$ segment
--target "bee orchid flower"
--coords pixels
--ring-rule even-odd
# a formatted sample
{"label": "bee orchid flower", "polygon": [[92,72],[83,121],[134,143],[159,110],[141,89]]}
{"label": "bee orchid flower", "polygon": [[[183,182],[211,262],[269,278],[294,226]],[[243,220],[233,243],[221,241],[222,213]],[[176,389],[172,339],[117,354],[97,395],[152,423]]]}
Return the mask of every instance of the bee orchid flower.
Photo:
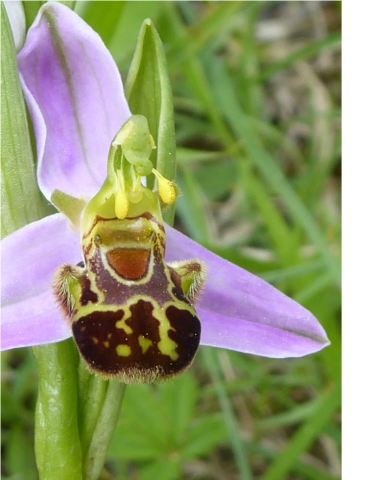
{"label": "bee orchid flower", "polygon": [[[33,25],[28,32],[25,44],[17,56],[21,83],[32,121],[36,140],[38,185],[45,196],[50,202],[54,191],[60,191],[87,204],[98,193],[107,177],[107,158],[112,141],[131,115],[124,93],[121,78],[115,63],[98,35],[77,15],[63,5],[50,2],[42,7]],[[329,344],[325,331],[313,315],[300,305],[258,277],[219,257],[176,230],[166,225],[165,263],[173,265],[194,258],[206,266],[207,275],[201,294],[193,304],[201,324],[200,344],[275,358],[298,357],[316,352]],[[83,258],[82,237],[74,222],[61,213],[56,213],[26,226],[6,237],[2,243],[2,350],[58,342],[72,336],[70,324],[64,319],[52,287],[54,274],[61,265],[79,265]],[[149,348],[149,343],[140,344],[142,349]],[[20,202],[27,202],[27,198],[20,198]]]}

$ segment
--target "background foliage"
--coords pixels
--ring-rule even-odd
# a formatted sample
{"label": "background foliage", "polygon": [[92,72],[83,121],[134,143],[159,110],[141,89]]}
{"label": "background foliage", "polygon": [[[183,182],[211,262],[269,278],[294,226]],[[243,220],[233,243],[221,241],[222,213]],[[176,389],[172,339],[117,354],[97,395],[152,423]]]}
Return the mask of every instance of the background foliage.
{"label": "background foliage", "polygon": [[[202,347],[191,370],[176,380],[162,385],[128,387],[119,424],[110,448],[103,479],[158,479],[162,480],[187,479],[331,480],[340,478],[340,272],[340,151],[341,81],[340,50],[341,8],[339,2],[76,2],[75,10],[102,36],[125,79],[143,19],[151,17],[164,43],[171,75],[176,113],[178,180],[183,195],[177,202],[176,227],[223,257],[264,278],[311,310],[324,326],[333,344],[318,354],[299,359],[275,360]],[[37,479],[33,448],[33,428],[36,387],[35,361],[30,350],[24,349],[3,354],[2,425],[2,479]]]}

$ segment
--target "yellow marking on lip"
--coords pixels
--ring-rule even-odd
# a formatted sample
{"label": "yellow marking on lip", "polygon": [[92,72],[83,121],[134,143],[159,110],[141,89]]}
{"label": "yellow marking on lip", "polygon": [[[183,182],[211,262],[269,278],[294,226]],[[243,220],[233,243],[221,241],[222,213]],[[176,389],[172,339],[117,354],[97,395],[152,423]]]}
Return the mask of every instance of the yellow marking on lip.
{"label": "yellow marking on lip", "polygon": [[131,334],[133,333],[133,329],[131,327],[127,325],[123,319],[120,320],[115,323],[116,328],[122,329],[124,330],[126,334]]}
{"label": "yellow marking on lip", "polygon": [[167,355],[174,361],[176,361],[179,357],[179,355],[175,350],[178,345],[178,344],[171,339],[167,336],[166,336],[159,342],[158,343],[158,347],[161,353],[165,355]]}
{"label": "yellow marking on lip", "polygon": [[104,341],[103,343],[106,348],[109,348],[109,341]]}
{"label": "yellow marking on lip", "polygon": [[112,338],[112,334],[110,332],[107,336],[108,339],[111,339]]}
{"label": "yellow marking on lip", "polygon": [[159,330],[160,340],[157,345],[160,352],[165,355],[170,356],[171,360],[175,361],[179,358],[179,354],[175,351],[178,344],[171,339],[168,335],[169,330],[176,331],[171,325],[169,321],[164,312],[160,311],[158,318],[156,317],[159,322]]}
{"label": "yellow marking on lip", "polygon": [[99,341],[96,337],[92,337],[92,339],[94,343],[94,344],[98,344],[99,342]]}
{"label": "yellow marking on lip", "polygon": [[121,344],[116,347],[116,353],[120,356],[126,357],[130,356],[131,352],[131,348],[127,345]]}
{"label": "yellow marking on lip", "polygon": [[141,334],[138,338],[138,341],[141,348],[142,349],[142,353],[145,354],[148,349],[152,346],[153,343],[152,340],[148,339],[142,335]]}

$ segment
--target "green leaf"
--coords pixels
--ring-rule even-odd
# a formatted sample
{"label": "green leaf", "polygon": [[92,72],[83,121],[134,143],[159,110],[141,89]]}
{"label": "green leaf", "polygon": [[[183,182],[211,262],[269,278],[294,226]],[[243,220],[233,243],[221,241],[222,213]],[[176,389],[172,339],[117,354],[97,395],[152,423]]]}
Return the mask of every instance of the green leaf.
{"label": "green leaf", "polygon": [[[193,92],[195,96],[204,108],[215,129],[228,147],[234,146],[235,142],[228,129],[221,114],[213,95],[213,92],[207,80],[204,70],[200,61],[194,54],[191,49],[187,49],[188,55],[185,62],[179,64],[180,68],[178,73],[181,73]],[[174,2],[164,2],[167,17],[165,27],[166,27],[165,36],[173,43],[177,40],[186,36],[186,30],[178,11]]]}
{"label": "green leaf", "polygon": [[207,242],[211,243],[211,231],[209,217],[205,208],[204,193],[199,185],[190,169],[184,166],[180,169],[179,184],[182,194],[178,199],[177,207],[181,218],[185,219],[185,221],[190,237],[199,242]]}
{"label": "green leaf", "polygon": [[337,285],[341,282],[340,269],[337,260],[330,250],[328,245],[316,222],[292,186],[275,160],[265,148],[257,134],[252,128],[248,117],[240,106],[229,74],[224,64],[220,61],[213,61],[211,73],[216,97],[219,102],[219,107],[224,113],[236,135],[244,142],[244,147],[251,163],[255,165],[267,182],[280,197],[287,208],[289,213],[297,225],[301,226],[308,237],[318,249],[323,257],[325,264]]}
{"label": "green leaf", "polygon": [[69,1],[60,1],[58,2],[64,5],[73,10],[74,10],[75,7],[77,2],[75,0],[71,1],[67,0]]}
{"label": "green leaf", "polygon": [[94,29],[101,37],[107,48],[111,41],[117,27],[119,21],[127,4],[127,1],[115,1],[110,5],[109,1],[88,1],[86,2],[80,2],[78,6],[79,8],[79,12],[84,21]]}
{"label": "green leaf", "polygon": [[[148,432],[143,431],[139,432],[135,429],[127,428],[118,426],[111,442],[108,454],[110,458],[135,461],[143,461],[161,458],[162,454],[162,450],[160,447],[158,442],[153,440],[151,436],[149,436]],[[131,411],[129,414],[134,415]]]}
{"label": "green leaf", "polygon": [[166,411],[166,418],[170,428],[170,433],[174,443],[178,445],[190,426],[191,421],[195,414],[199,391],[194,376],[188,371],[173,380],[162,385],[161,390],[161,399]]}
{"label": "green leaf", "polygon": [[302,425],[284,449],[276,458],[269,468],[261,478],[261,480],[281,480],[285,478],[302,452],[306,451],[317,437],[324,429],[338,409],[341,401],[341,385],[337,383],[328,391],[321,396],[319,400],[318,405],[310,419]]}
{"label": "green leaf", "polygon": [[162,407],[159,395],[160,387],[157,389],[150,385],[134,385],[129,389],[122,406],[121,416],[114,435],[112,439],[109,451],[109,455],[113,457],[133,460],[150,459],[159,458],[167,452],[167,432],[169,428]]}
{"label": "green leaf", "polygon": [[[174,114],[171,88],[164,49],[158,34],[151,20],[147,19],[143,22],[140,32],[136,49],[125,86],[125,92],[132,113],[144,115],[148,119],[149,128],[157,147],[150,158],[154,166],[164,177],[172,181],[176,180],[175,135]],[[172,225],[174,217],[174,205],[165,207],[163,214],[164,220]],[[151,175],[148,179],[148,187],[153,188],[154,180]],[[155,190],[157,186],[155,181]]]}
{"label": "green leaf", "polygon": [[195,414],[199,390],[193,376],[188,372],[174,380],[160,385],[136,385],[129,389],[122,408],[122,415],[111,444],[109,453],[111,457],[137,461],[148,460],[158,460],[164,457],[172,458],[173,452],[180,454],[183,445],[189,438],[197,439],[196,434],[190,438],[188,433],[192,431],[192,424]]}
{"label": "green leaf", "polygon": [[263,430],[273,429],[278,427],[292,425],[300,422],[314,414],[314,412],[318,405],[320,399],[313,399],[308,402],[304,404],[297,406],[293,409],[280,414],[274,415],[262,420],[257,423],[257,428]]}
{"label": "green leaf", "polygon": [[[26,22],[26,29],[28,30],[33,23],[40,9],[48,1],[34,1],[36,0],[30,1],[27,0],[22,2],[24,10]],[[75,1],[59,1],[56,3],[61,3],[74,11],[75,6],[77,2]]]}
{"label": "green leaf", "polygon": [[213,382],[223,414],[230,441],[238,468],[241,480],[252,480],[253,477],[247,454],[241,438],[239,434],[237,421],[235,417],[230,399],[226,391],[219,368],[219,363],[216,359],[216,353],[210,348],[203,348],[202,353],[203,358]]}
{"label": "green leaf", "polygon": [[204,192],[206,190],[207,197],[212,201],[219,201],[223,200],[237,182],[237,169],[235,163],[224,161],[220,161],[216,162],[210,162],[202,166],[202,168],[195,172],[196,177]]}
{"label": "green leaf", "polygon": [[267,191],[249,167],[249,163],[246,159],[238,161],[238,167],[240,180],[240,184],[246,194],[247,202],[256,203],[267,226],[268,232],[272,240],[276,252],[279,259],[283,265],[289,265],[293,264],[298,250],[298,246],[296,242],[296,237],[287,225],[283,216],[278,209],[270,195],[268,195]]}
{"label": "green leaf", "polygon": [[121,70],[128,70],[133,56],[135,43],[143,21],[147,18],[149,18],[155,21],[161,11],[163,2],[151,1],[128,1],[122,15],[120,16],[111,41],[108,47],[113,57]]}
{"label": "green leaf", "polygon": [[231,27],[233,18],[236,12],[243,8],[245,2],[237,1],[231,2],[220,2],[209,14],[190,29],[187,34],[178,36],[173,43],[168,56],[169,61],[175,63],[183,63],[188,61],[188,57],[210,42],[214,34]]}
{"label": "green leaf", "polygon": [[22,1],[25,14],[26,24],[26,29],[28,30],[34,21],[37,15],[39,10],[45,2],[46,1]]}
{"label": "green leaf", "polygon": [[181,478],[180,463],[176,460],[162,459],[139,469],[139,476],[140,480],[175,480]]}
{"label": "green leaf", "polygon": [[204,416],[199,418],[194,426],[189,431],[185,442],[181,449],[181,456],[186,459],[195,458],[199,456],[204,456],[211,453],[215,447],[227,441],[228,437],[228,431],[223,418],[219,415],[214,415],[212,416]]}
{"label": "green leaf", "polygon": [[11,429],[6,454],[7,461],[10,473],[13,478],[26,478],[29,480],[37,480],[37,472],[35,466],[33,451],[33,445],[32,438],[26,434],[28,432],[16,423]]}
{"label": "green leaf", "polygon": [[259,81],[265,81],[267,80],[281,70],[292,67],[297,61],[302,60],[319,53],[324,49],[342,45],[341,44],[342,35],[340,30],[332,33],[328,36],[303,47],[292,53],[285,58],[279,61],[262,71],[259,77]]}
{"label": "green leaf", "polygon": [[[300,478],[306,480],[337,480],[336,474],[331,474],[325,473],[317,467],[317,462],[315,467],[310,464],[299,461],[293,465],[293,471],[296,476],[296,478]],[[276,458],[277,454],[274,446],[267,447],[258,442],[250,442],[246,444],[248,448],[251,453],[256,456],[263,457],[268,463],[272,463],[272,461]],[[283,476],[279,479],[282,480]]]}
{"label": "green leaf", "polygon": [[2,237],[6,236],[25,225],[43,217],[43,207],[42,198],[37,185],[34,162],[28,127],[26,111],[18,74],[16,55],[12,33],[4,6],[2,2],[1,29],[1,153],[1,165],[2,169],[1,184],[1,211]]}

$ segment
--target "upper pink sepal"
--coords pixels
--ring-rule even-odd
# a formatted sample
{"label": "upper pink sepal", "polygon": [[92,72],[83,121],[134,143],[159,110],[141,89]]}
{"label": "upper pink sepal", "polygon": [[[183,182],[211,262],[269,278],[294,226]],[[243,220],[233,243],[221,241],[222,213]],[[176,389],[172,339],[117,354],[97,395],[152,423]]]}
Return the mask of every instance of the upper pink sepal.
{"label": "upper pink sepal", "polygon": [[42,7],[34,23],[28,32],[25,45],[18,55],[19,67],[24,93],[31,115],[37,143],[38,161],[38,184],[48,200],[56,188],[74,196],[80,195],[89,200],[97,191],[106,177],[107,159],[111,141],[122,125],[131,115],[124,95],[122,81],[116,65],[101,39],[78,15],[62,4],[49,2]]}

